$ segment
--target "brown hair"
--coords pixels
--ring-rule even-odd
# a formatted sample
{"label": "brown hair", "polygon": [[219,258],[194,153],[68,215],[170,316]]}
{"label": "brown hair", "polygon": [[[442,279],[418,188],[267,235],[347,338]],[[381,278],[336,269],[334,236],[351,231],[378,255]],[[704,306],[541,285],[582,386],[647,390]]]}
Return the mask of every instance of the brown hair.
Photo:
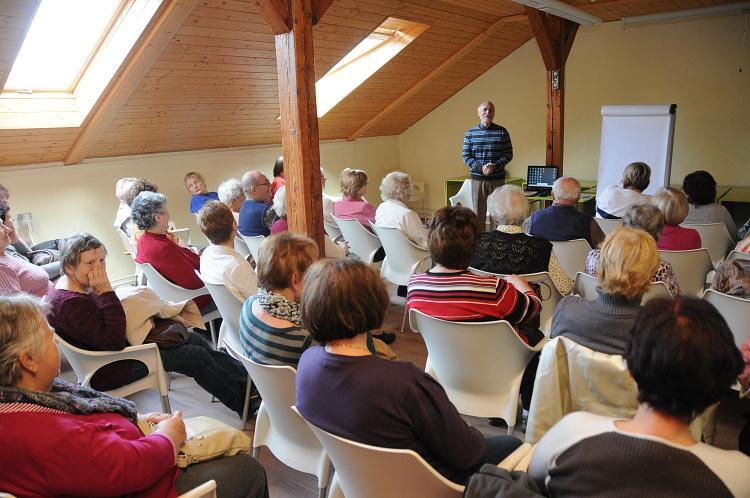
{"label": "brown hair", "polygon": [[226,242],[231,238],[234,225],[234,217],[230,208],[225,204],[219,201],[209,201],[197,212],[198,224],[201,230],[211,243],[217,245]]}
{"label": "brown hair", "polygon": [[295,274],[302,278],[309,266],[319,257],[318,248],[314,241],[309,237],[291,232],[283,232],[266,238],[260,246],[256,270],[258,282],[258,287],[270,290],[284,289],[290,287],[292,278]]}
{"label": "brown hair", "polygon": [[301,298],[301,311],[305,327],[317,342],[324,344],[328,341],[354,337],[359,334],[378,328],[382,325],[389,300],[387,291],[379,275],[372,267],[361,261],[352,259],[324,259],[312,265],[305,276],[304,287]]}
{"label": "brown hair", "polygon": [[622,226],[609,234],[602,245],[598,273],[601,289],[608,294],[623,296],[628,299],[634,299],[644,294],[648,289],[653,276],[658,267],[660,260],[655,240],[652,236],[642,229]]}
{"label": "brown hair", "polygon": [[368,177],[365,171],[357,169],[345,168],[340,175],[340,185],[342,194],[348,197],[354,197],[358,191],[368,184]]}
{"label": "brown hair", "polygon": [[433,261],[449,269],[467,269],[479,243],[479,238],[482,228],[478,217],[472,210],[462,207],[444,207],[436,211],[430,222],[428,237],[428,245]]}
{"label": "brown hair", "polygon": [[651,171],[649,166],[643,162],[633,162],[627,166],[623,173],[623,188],[628,188],[633,187],[640,191],[646,190],[650,182],[650,177]]}
{"label": "brown hair", "polygon": [[129,207],[132,206],[133,201],[142,191],[158,192],[158,186],[149,179],[145,178],[138,178],[127,190],[123,196],[123,200]]}

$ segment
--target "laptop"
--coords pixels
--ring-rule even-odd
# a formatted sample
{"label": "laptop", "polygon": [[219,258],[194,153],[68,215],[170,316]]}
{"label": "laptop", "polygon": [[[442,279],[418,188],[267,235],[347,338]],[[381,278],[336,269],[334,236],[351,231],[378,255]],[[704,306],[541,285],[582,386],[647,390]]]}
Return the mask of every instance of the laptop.
{"label": "laptop", "polygon": [[551,193],[551,189],[558,176],[558,168],[554,166],[535,166],[529,165],[527,172],[526,190],[527,195],[548,195]]}

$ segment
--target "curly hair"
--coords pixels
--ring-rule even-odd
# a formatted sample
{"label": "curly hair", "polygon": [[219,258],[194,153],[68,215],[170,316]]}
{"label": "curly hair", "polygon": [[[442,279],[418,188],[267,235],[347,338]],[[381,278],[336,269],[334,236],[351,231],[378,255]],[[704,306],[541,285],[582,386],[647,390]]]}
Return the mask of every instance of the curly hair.
{"label": "curly hair", "polygon": [[155,218],[156,214],[163,213],[167,202],[166,196],[160,193],[144,191],[139,194],[133,201],[131,208],[131,218],[140,230],[147,230],[153,227],[156,223]]}
{"label": "curly hair", "polygon": [[467,269],[477,249],[482,226],[477,215],[470,209],[462,207],[444,207],[436,211],[430,222],[428,237],[428,246],[434,262],[438,263],[449,269]]}
{"label": "curly hair", "polygon": [[716,198],[716,182],[710,173],[701,170],[690,173],[684,178],[682,188],[688,198],[689,204],[696,205],[704,205],[714,203]]}
{"label": "curly hair", "polygon": [[397,172],[392,172],[385,176],[381,182],[380,189],[382,201],[386,201],[394,199],[399,201],[406,202],[411,195],[412,187],[412,182],[411,178],[407,173],[396,171]]}
{"label": "curly hair", "polygon": [[151,192],[158,192],[158,186],[149,179],[145,178],[138,178],[123,195],[122,199],[127,205],[132,207],[133,200],[137,197],[139,193],[146,191]]}

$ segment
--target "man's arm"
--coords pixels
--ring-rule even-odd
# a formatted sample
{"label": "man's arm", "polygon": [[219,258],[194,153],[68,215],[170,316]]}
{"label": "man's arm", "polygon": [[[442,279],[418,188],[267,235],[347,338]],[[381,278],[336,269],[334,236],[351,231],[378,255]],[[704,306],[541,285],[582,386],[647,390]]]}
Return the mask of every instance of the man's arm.
{"label": "man's arm", "polygon": [[592,248],[596,248],[605,240],[605,235],[601,229],[601,228],[594,218],[592,218],[590,228],[590,241]]}
{"label": "man's arm", "polygon": [[472,131],[468,130],[465,135],[462,148],[462,159],[465,164],[469,167],[470,171],[479,174],[484,163],[474,158],[473,154],[471,138],[471,132]]}
{"label": "man's arm", "polygon": [[493,162],[496,170],[503,168],[512,160],[513,156],[513,149],[511,139],[509,133],[504,127],[501,131],[499,158]]}

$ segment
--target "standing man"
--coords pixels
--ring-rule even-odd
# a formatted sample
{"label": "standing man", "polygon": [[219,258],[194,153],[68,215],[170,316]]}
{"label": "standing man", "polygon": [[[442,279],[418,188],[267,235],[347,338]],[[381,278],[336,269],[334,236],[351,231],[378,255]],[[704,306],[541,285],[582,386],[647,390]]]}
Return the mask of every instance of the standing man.
{"label": "standing man", "polygon": [[[505,166],[512,160],[513,154],[512,144],[508,131],[503,127],[492,122],[495,115],[495,108],[493,102],[487,101],[480,104],[477,111],[480,121],[479,125],[468,130],[465,135],[462,150],[462,159],[469,168],[472,181],[472,198],[475,211],[482,222],[483,228],[486,218],[486,199],[493,190],[505,184]],[[491,219],[491,229],[495,229],[495,223]]]}

